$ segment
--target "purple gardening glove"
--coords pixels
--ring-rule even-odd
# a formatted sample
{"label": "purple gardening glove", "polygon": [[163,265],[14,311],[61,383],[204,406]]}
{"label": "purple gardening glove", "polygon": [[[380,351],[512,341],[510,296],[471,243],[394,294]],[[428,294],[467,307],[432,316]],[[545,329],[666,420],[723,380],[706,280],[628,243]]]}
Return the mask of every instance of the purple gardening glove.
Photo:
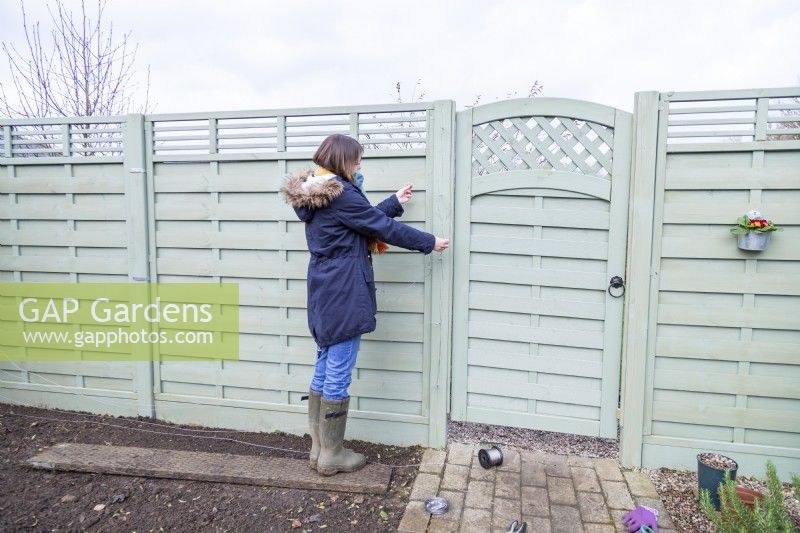
{"label": "purple gardening glove", "polygon": [[639,505],[633,510],[622,517],[622,523],[627,529],[629,533],[633,533],[639,531],[644,526],[648,526],[652,529],[654,533],[658,533],[657,525],[658,511],[648,507]]}

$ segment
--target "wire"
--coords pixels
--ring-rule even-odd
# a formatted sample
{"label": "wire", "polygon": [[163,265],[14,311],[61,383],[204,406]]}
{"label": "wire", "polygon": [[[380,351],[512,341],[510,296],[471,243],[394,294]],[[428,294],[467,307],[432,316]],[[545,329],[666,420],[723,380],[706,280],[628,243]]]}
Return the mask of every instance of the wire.
{"label": "wire", "polygon": [[[190,437],[203,439],[224,441],[247,445],[260,448],[290,453],[308,454],[308,450],[299,450],[254,443],[233,438],[172,432],[158,431],[134,427],[127,425],[84,419],[64,419],[11,412],[5,414],[26,418],[65,423],[86,423],[119,428],[138,431],[146,433],[178,437]],[[389,464],[368,460],[367,462],[373,464],[394,468],[404,468],[417,467],[426,464],[435,464],[433,463],[416,463],[400,465]],[[183,430],[194,431],[217,432],[240,432],[240,430],[207,430],[205,429],[197,430],[181,428]],[[11,405],[17,405],[25,407],[37,407],[32,405],[27,405],[20,403],[13,403],[12,399],[1,394],[0,397],[8,400],[12,400]],[[131,422],[138,423],[144,423],[164,427],[169,427],[156,423],[136,420]]]}
{"label": "wire", "polygon": [[[8,362],[15,366],[18,371],[25,372],[33,372],[40,380],[59,387],[64,387],[64,385],[48,378],[38,371],[32,371],[21,366],[15,360],[4,358],[2,361]],[[81,394],[83,398],[101,405],[108,407],[126,408],[130,406],[130,404],[108,400],[101,400],[89,394]],[[178,411],[184,409],[195,409],[197,406],[179,406],[168,405],[158,408],[163,411],[168,410]],[[72,377],[75,375],[69,374],[62,374]],[[82,362],[83,360],[78,361]]]}
{"label": "wire", "polygon": [[[87,423],[125,429],[130,429],[147,433],[183,437],[191,437],[225,441],[248,445],[255,447],[290,453],[308,454],[308,451],[291,449],[253,443],[229,437],[219,437],[191,434],[157,431],[106,422],[81,419],[60,419],[9,412],[10,415],[36,419],[60,422]],[[128,407],[128,404],[107,400],[102,400],[91,395],[82,395],[84,398],[106,407]],[[246,433],[241,430],[225,430],[180,428],[183,430],[198,433]],[[416,463],[400,465],[387,464],[374,461],[368,461],[369,463],[394,468],[408,468],[431,464],[439,465],[439,463]],[[159,408],[160,412],[177,411],[184,409],[196,409],[195,405],[185,406],[166,405]],[[424,286],[425,282],[412,282],[407,284],[402,294],[411,293],[412,287],[415,291],[417,285]],[[171,426],[149,421],[138,420],[130,422],[165,428]],[[0,394],[0,398],[5,398],[12,405],[40,408],[36,406],[22,403],[15,403],[12,398]],[[53,385],[60,387],[64,385],[37,373],[38,378]],[[22,372],[29,371],[10,359],[4,359]],[[428,264],[424,267],[429,273],[433,268],[433,264]],[[443,269],[440,267],[440,283],[443,283]],[[382,289],[377,292],[386,295],[386,290]]]}

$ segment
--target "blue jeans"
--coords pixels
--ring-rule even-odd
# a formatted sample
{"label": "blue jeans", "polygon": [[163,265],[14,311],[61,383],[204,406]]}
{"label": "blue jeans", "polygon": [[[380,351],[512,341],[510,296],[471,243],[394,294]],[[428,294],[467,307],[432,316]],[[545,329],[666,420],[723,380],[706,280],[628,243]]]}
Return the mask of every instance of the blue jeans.
{"label": "blue jeans", "polygon": [[323,398],[327,400],[340,400],[348,398],[348,388],[352,380],[352,372],[355,365],[361,336],[358,335],[342,342],[325,347],[318,347],[316,365],[310,388],[316,392],[322,392]]}

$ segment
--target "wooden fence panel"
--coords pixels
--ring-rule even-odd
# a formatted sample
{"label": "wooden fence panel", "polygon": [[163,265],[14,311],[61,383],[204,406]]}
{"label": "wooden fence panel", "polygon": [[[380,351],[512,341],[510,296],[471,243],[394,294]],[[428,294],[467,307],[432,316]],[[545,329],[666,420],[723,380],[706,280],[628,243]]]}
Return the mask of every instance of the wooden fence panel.
{"label": "wooden fence panel", "polygon": [[[624,463],[694,468],[700,451],[717,451],[735,457],[742,473],[763,474],[766,458],[772,458],[783,476],[800,471],[800,321],[795,314],[800,307],[800,257],[797,244],[800,235],[800,140],[796,128],[799,92],[798,89],[660,94],[656,145],[652,144],[653,166],[634,171],[634,189],[655,186],[654,211],[644,214],[653,220],[652,242],[633,242],[631,262],[650,256],[650,288],[631,293],[631,298],[645,296],[650,303],[645,330],[648,339],[627,337],[627,384],[641,379],[642,386],[626,391],[625,422],[622,454]],[[757,209],[785,230],[774,235],[767,251],[760,253],[740,251],[728,229],[749,209]],[[627,318],[636,323],[643,307],[628,300]],[[628,273],[629,278],[644,271],[638,269]],[[644,406],[637,421],[638,404]],[[644,206],[642,197],[633,200]]]}
{"label": "wooden fence panel", "polygon": [[[172,361],[155,364],[155,398],[157,415],[169,420],[252,429],[279,430],[302,434],[307,429],[306,406],[300,397],[308,392],[317,350],[308,330],[305,305],[308,256],[302,223],[278,191],[286,174],[301,168],[313,167],[309,157],[326,135],[342,132],[358,138],[367,149],[361,164],[369,199],[375,204],[408,182],[413,182],[415,194],[401,221],[430,232],[448,205],[436,206],[431,195],[434,188],[452,186],[447,170],[434,167],[437,157],[446,156],[453,129],[445,122],[443,138],[434,127],[434,119],[449,103],[416,105],[276,111],[272,112],[148,116],[146,134],[154,149],[148,159],[152,210],[150,254],[154,281],[234,282],[240,285],[240,359],[188,365]],[[364,336],[350,391],[352,415],[348,425],[350,437],[399,443],[443,444],[446,388],[431,389],[432,366],[439,366],[440,352],[432,348],[431,296],[440,300],[446,287],[433,287],[433,277],[443,266],[431,257],[394,248],[374,260],[379,305],[377,331]]]}
{"label": "wooden fence panel", "polygon": [[[0,166],[0,282],[128,282],[131,275],[136,253],[134,225],[136,221],[127,202],[137,184],[142,184],[143,174],[127,174],[124,166],[123,147],[131,144],[131,126],[126,117],[91,117],[83,118],[8,120],[2,122],[2,160]],[[5,346],[0,359],[0,401],[128,416],[147,413],[149,393],[141,362],[80,361],[19,361],[26,355],[46,348]],[[15,309],[22,297],[18,295],[0,295],[1,304]]]}

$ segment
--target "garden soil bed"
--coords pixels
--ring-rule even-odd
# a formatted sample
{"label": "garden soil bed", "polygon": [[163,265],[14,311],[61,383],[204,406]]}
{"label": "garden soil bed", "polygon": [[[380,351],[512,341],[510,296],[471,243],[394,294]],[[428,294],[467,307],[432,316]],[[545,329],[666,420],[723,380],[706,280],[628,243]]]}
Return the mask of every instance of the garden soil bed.
{"label": "garden soil bed", "polygon": [[[4,488],[0,494],[0,531],[131,531],[144,532],[167,531],[376,531],[396,531],[418,468],[394,468],[388,494],[382,495],[360,495],[323,491],[271,488],[221,483],[146,478],[129,476],[33,470],[24,461],[47,447],[60,442],[72,442],[300,458],[301,454],[276,451],[208,437],[230,438],[261,445],[307,450],[311,439],[287,434],[228,431],[173,424],[144,418],[125,418],[0,404],[0,479]],[[350,440],[348,445],[367,456],[368,460],[397,465],[419,463],[424,449],[418,447],[395,447]],[[175,433],[190,434],[194,436],[179,436]]]}

